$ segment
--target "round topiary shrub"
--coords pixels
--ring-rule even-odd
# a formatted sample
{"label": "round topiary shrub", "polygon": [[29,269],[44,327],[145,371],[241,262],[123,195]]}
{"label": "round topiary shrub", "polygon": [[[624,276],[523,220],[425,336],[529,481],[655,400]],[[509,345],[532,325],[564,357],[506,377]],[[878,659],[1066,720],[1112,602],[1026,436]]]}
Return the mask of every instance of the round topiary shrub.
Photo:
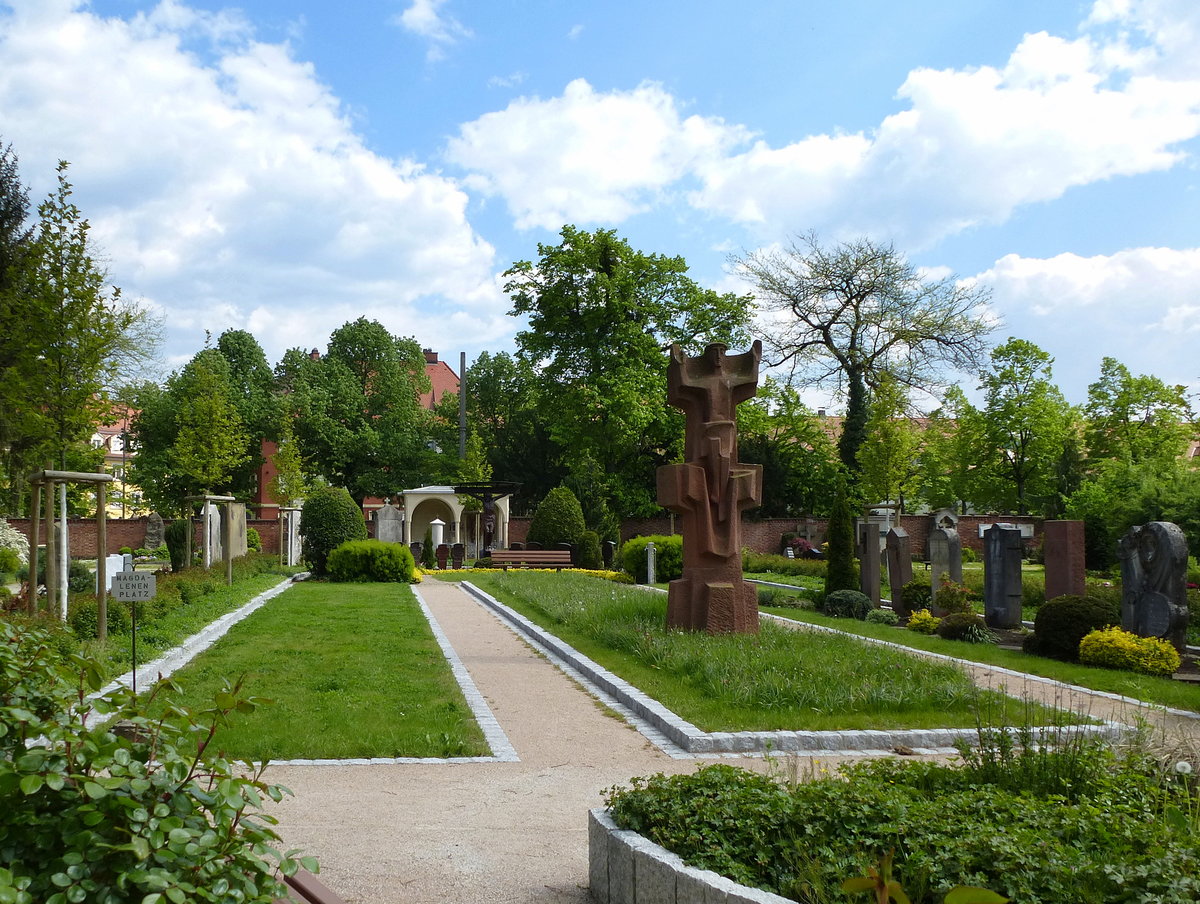
{"label": "round topiary shrub", "polygon": [[927,576],[921,575],[913,578],[900,587],[901,614],[908,614],[924,609],[929,609],[932,604],[932,587]]}
{"label": "round topiary shrub", "polygon": [[186,566],[188,532],[193,528],[190,519],[181,519],[170,522],[164,529],[164,540],[167,547],[172,572],[181,572]]}
{"label": "round topiary shrub", "polygon": [[251,527],[246,530],[246,540],[248,548],[260,552],[262,551],[262,544],[261,537],[257,529]]}
{"label": "round topiary shrub", "polygon": [[682,535],[652,535],[632,538],[622,545],[620,552],[621,567],[628,573],[633,576],[638,583],[646,583],[647,577],[646,546],[651,541],[655,542],[656,558],[656,582],[667,582],[682,577]]}
{"label": "round topiary shrub", "polygon": [[959,640],[974,643],[994,643],[998,640],[988,627],[982,617],[973,613],[952,613],[942,618],[936,629],[935,633],[942,638],[952,640]]}
{"label": "round topiary shrub", "polygon": [[1080,641],[1088,634],[1096,630],[1120,624],[1120,604],[1114,599],[1065,595],[1049,601],[1039,608],[1035,617],[1033,634],[1026,638],[1023,645],[1026,652],[1066,661],[1077,661]]}
{"label": "round topiary shrub", "polygon": [[362,582],[395,582],[412,583],[415,579],[415,561],[410,548],[400,544],[368,539],[345,542],[330,552],[327,561],[328,571],[335,581]]}
{"label": "round topiary shrub", "polygon": [[539,504],[531,520],[526,541],[540,544],[545,549],[554,549],[559,543],[567,543],[574,547],[578,544],[586,528],[582,508],[577,498],[569,488],[561,486],[549,491]]}
{"label": "round topiary shrub", "polygon": [[895,611],[888,609],[872,609],[867,613],[866,620],[869,623],[882,624],[890,626],[896,626],[899,621],[899,617]]}
{"label": "round topiary shrub", "polygon": [[580,539],[578,556],[579,566],[584,569],[599,570],[604,567],[600,539],[598,533],[588,530],[583,532]]}
{"label": "round topiary shrub", "polygon": [[869,597],[857,590],[848,590],[842,589],[829,594],[824,599],[822,610],[828,616],[839,618],[853,618],[859,620],[865,620],[873,608]]}
{"label": "round topiary shrub", "polygon": [[304,558],[315,575],[320,576],[327,574],[327,561],[329,553],[346,541],[367,539],[368,535],[362,511],[344,488],[322,487],[313,492],[306,500],[302,508],[300,529],[303,537],[302,552]]}

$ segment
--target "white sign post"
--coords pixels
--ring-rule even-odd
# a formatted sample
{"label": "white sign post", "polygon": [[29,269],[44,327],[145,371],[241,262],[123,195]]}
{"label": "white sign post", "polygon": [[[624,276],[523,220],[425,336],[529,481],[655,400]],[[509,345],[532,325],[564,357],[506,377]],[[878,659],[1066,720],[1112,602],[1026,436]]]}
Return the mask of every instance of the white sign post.
{"label": "white sign post", "polygon": [[[151,573],[121,572],[113,575],[111,595],[115,601],[134,603],[151,601],[156,596],[156,575]],[[132,605],[131,610],[132,623],[131,628],[132,688],[135,697],[137,692],[137,658],[136,647],[137,625],[137,605]]]}

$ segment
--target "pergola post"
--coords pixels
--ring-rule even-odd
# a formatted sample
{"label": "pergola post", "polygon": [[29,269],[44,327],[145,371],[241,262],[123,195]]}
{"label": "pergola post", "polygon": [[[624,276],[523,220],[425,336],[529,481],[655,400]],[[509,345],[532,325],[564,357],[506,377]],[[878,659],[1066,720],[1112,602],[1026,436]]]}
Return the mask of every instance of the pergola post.
{"label": "pergola post", "polygon": [[97,568],[96,573],[97,583],[98,619],[97,632],[98,640],[103,644],[107,638],[107,593],[108,589],[107,576],[106,508],[107,504],[106,483],[100,483],[97,487],[97,541]]}
{"label": "pergola post", "polygon": [[42,496],[40,484],[33,484],[33,508],[30,529],[30,545],[29,564],[30,576],[28,587],[27,611],[30,616],[35,615],[37,610],[37,597],[39,558],[40,526],[42,506]]}

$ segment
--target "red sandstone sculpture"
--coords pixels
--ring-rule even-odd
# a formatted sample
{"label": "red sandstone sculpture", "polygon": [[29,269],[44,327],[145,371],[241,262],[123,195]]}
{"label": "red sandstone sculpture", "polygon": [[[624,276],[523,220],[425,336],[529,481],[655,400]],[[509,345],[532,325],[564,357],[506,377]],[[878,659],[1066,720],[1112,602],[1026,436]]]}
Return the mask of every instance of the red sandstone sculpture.
{"label": "red sandstone sculpture", "polygon": [[727,355],[723,344],[711,344],[699,357],[687,358],[677,345],[671,347],[668,375],[668,403],[685,411],[685,463],[659,467],[656,477],[659,503],[682,515],[683,549],[683,577],[669,584],[667,627],[721,633],[756,633],[759,626],[756,590],[743,581],[741,568],[740,511],[758,505],[762,495],[762,466],[738,463],[735,412],[737,404],[756,395],[762,343],[756,341],[748,353]]}

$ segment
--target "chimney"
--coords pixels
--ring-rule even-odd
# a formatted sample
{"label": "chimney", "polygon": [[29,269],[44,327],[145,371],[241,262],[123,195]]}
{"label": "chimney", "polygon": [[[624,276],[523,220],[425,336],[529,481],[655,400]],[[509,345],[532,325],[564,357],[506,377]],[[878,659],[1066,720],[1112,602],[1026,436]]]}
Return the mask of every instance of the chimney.
{"label": "chimney", "polygon": [[822,419],[826,418],[826,408],[819,408],[817,412],[817,416]]}
{"label": "chimney", "polygon": [[427,364],[434,364],[438,363],[438,353],[430,349],[423,349],[423,353]]}

